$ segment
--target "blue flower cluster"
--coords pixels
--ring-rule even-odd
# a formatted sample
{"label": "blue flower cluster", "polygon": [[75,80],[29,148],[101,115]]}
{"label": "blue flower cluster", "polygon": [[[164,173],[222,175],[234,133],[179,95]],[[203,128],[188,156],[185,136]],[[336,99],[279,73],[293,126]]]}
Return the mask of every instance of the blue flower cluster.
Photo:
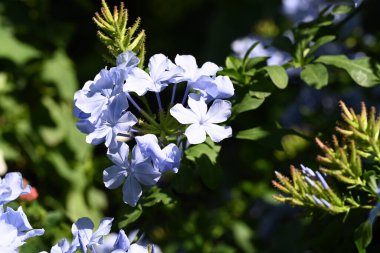
{"label": "blue flower cluster", "polygon": [[19,247],[23,245],[27,239],[35,236],[39,236],[44,233],[44,229],[33,229],[21,207],[19,207],[16,211],[9,207],[5,209],[4,205],[24,194],[30,193],[31,189],[29,185],[24,187],[22,177],[20,173],[15,172],[6,174],[4,178],[0,180],[0,234],[2,235],[0,238],[0,252],[17,253]]}
{"label": "blue flower cluster", "polygon": [[[94,226],[93,222],[89,218],[85,217],[79,219],[73,224],[72,229],[73,239],[71,245],[68,240],[64,238],[51,248],[50,253],[74,253],[78,251],[85,253],[87,252],[98,253],[148,253],[148,245],[142,242],[141,238],[135,243],[131,244],[136,234],[128,238],[123,230],[120,230],[116,237],[112,240],[107,242],[107,244],[104,243],[103,237],[109,234],[111,229],[113,218],[106,217],[101,220],[98,229],[93,232]],[[155,253],[155,248],[153,244],[151,252]],[[46,251],[40,253],[47,253]]]}
{"label": "blue flower cluster", "polygon": [[[92,81],[86,82],[82,89],[76,92],[74,99],[74,115],[79,118],[77,126],[80,131],[87,134],[86,141],[91,144],[96,145],[104,142],[108,149],[107,154],[114,165],[105,169],[103,175],[104,183],[107,188],[114,189],[122,185],[124,202],[135,207],[145,187],[155,186],[163,173],[170,171],[176,173],[179,169],[181,157],[184,150],[189,144],[198,144],[205,141],[207,135],[216,143],[232,135],[232,127],[219,125],[227,120],[231,114],[231,103],[225,99],[234,95],[234,90],[231,80],[226,76],[216,76],[217,72],[222,69],[215,64],[207,61],[199,68],[194,57],[190,55],[177,55],[173,64],[169,58],[162,54],[153,55],[149,60],[147,72],[138,67],[139,61],[134,52],[128,51],[117,56],[116,67],[102,69]],[[149,92],[156,96],[158,112],[153,114],[145,96]],[[169,105],[164,106],[161,99],[160,93],[169,88],[171,96]],[[179,99],[176,95],[177,90],[184,90],[184,94]],[[135,144],[132,149],[124,141]],[[144,109],[139,105],[144,104]]]}

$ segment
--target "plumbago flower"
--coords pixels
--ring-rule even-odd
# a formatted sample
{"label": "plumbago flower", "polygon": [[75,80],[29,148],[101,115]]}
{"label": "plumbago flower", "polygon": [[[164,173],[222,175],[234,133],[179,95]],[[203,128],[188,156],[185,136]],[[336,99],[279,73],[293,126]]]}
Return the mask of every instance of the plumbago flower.
{"label": "plumbago flower", "polygon": [[125,143],[121,143],[115,154],[109,151],[108,156],[115,165],[111,166],[104,170],[103,175],[105,186],[110,189],[114,189],[119,187],[124,181],[123,188],[123,198],[124,202],[132,206],[135,206],[142,193],[141,184],[148,186],[151,186],[157,183],[161,175],[159,169],[153,166],[150,157],[145,156],[141,151],[138,145],[135,146],[132,152],[131,162],[128,161],[129,147]]}
{"label": "plumbago flower", "polygon": [[33,229],[21,207],[19,207],[16,211],[9,207],[4,210],[4,205],[24,194],[30,193],[31,189],[31,185],[24,186],[22,177],[20,173],[15,172],[6,174],[4,178],[0,182],[0,232],[2,235],[0,238],[0,252],[17,253],[19,247],[23,245],[28,238],[41,235],[44,233],[44,229]]}
{"label": "plumbago flower", "polygon": [[[122,185],[123,197],[124,202],[132,206],[136,206],[144,188],[151,187],[157,183],[163,173],[171,172],[178,173],[182,154],[188,143],[193,144],[198,144],[206,141],[206,132],[214,142],[218,142],[232,135],[231,127],[216,125],[227,120],[231,114],[231,103],[225,100],[234,95],[234,90],[231,80],[226,76],[215,76],[220,69],[215,63],[206,62],[199,68],[194,57],[190,55],[177,55],[173,64],[169,58],[162,54],[153,55],[149,61],[147,72],[137,66],[139,61],[134,52],[125,52],[116,58],[116,67],[101,70],[93,81],[86,82],[83,88],[74,95],[74,115],[78,117],[77,128],[87,134],[86,141],[91,144],[96,145],[104,142],[108,149],[107,156],[115,164],[104,170],[103,177],[105,186],[110,189],[115,189]],[[140,98],[148,92],[154,92],[157,99],[158,113],[151,113],[151,107],[146,98]],[[169,89],[171,93],[170,104],[163,106],[160,93]],[[184,85],[185,90],[180,103],[176,104],[177,98],[177,85]],[[135,147],[131,148],[121,140],[136,143]],[[143,109],[139,104],[139,100],[145,105]]]}
{"label": "plumbago flower", "polygon": [[0,206],[14,200],[20,196],[31,192],[31,186],[29,185],[24,186],[23,181],[23,179],[21,173],[15,172],[10,172],[12,173],[7,173],[3,179],[0,179]]}
{"label": "plumbago flower", "polygon": [[[84,217],[77,220],[72,226],[73,239],[71,244],[66,238],[61,240],[51,248],[50,253],[73,253],[78,252],[87,253],[87,252],[98,253],[148,253],[148,244],[143,244],[140,239],[133,245],[123,230],[120,230],[115,240],[110,244],[105,245],[104,236],[108,235],[111,229],[113,218],[107,217],[102,219],[97,230],[93,232],[94,226],[93,222],[88,217]],[[40,253],[47,253],[45,250]],[[136,233],[132,236],[135,237]]]}
{"label": "plumbago flower", "polygon": [[219,142],[224,139],[232,136],[232,127],[220,126],[215,123],[220,123],[225,121],[231,116],[231,103],[228,101],[217,99],[213,103],[207,112],[207,105],[204,98],[200,96],[193,96],[189,95],[188,101],[189,109],[180,104],[175,105],[170,111],[171,115],[177,119],[182,124],[190,124],[190,126],[186,129],[185,134],[190,144],[198,144],[204,142],[206,139],[206,132],[214,142]]}

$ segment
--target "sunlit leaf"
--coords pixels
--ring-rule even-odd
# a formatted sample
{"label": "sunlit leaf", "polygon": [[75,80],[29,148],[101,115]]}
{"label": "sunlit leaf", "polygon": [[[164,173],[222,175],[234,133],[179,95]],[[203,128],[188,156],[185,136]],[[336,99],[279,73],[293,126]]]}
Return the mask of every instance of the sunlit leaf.
{"label": "sunlit leaf", "polygon": [[309,85],[316,88],[316,89],[320,89],[328,84],[328,72],[325,66],[321,64],[310,64],[305,66],[300,75],[301,79],[307,83]]}
{"label": "sunlit leaf", "polygon": [[364,57],[359,59],[353,60],[348,59],[345,55],[333,55],[331,56],[323,56],[319,57],[316,61],[317,62],[329,65],[346,70],[351,77],[355,82],[361,86],[366,87],[372,87],[380,83],[380,79],[378,75],[378,70],[379,72],[380,67],[378,63],[374,62],[368,57]]}

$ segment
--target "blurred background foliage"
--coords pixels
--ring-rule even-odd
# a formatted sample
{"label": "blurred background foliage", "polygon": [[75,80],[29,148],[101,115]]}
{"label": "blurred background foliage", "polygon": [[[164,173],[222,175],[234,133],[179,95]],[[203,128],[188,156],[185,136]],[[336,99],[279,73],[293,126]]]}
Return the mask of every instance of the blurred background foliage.
{"label": "blurred background foliage", "polygon": [[[362,101],[379,108],[380,89],[376,88],[363,88],[353,83],[346,73],[337,69],[331,69],[329,85],[319,90],[306,86],[297,75],[292,77],[287,88],[273,93],[259,109],[238,115],[231,124],[235,132],[249,128],[260,127],[256,137],[249,140],[228,139],[223,142],[218,161],[219,167],[207,172],[184,165],[168,195],[154,196],[163,203],[151,206],[147,198],[143,214],[121,203],[121,193],[106,191],[102,181],[102,171],[110,164],[105,155],[105,147],[94,148],[85,142],[85,136],[76,129],[72,111],[73,94],[88,80],[92,80],[97,72],[107,64],[102,57],[107,51],[96,38],[96,28],[91,19],[100,6],[100,1],[85,0],[0,0],[0,148],[10,172],[18,169],[39,192],[38,201],[22,203],[34,227],[45,227],[45,237],[32,239],[21,252],[35,252],[48,249],[62,237],[70,234],[70,223],[80,217],[91,217],[96,225],[101,216],[111,216],[121,220],[120,226],[126,226],[127,231],[138,228],[166,252],[355,252],[352,230],[368,215],[363,212],[352,213],[344,223],[344,217],[322,215],[313,220],[307,217],[307,211],[276,203],[271,197],[275,192],[271,185],[275,169],[286,174],[290,164],[303,164],[315,168],[315,157],[319,152],[313,140],[316,135],[325,140],[330,136],[339,117],[338,101],[343,100],[349,105],[357,109]],[[178,54],[193,54],[201,65],[204,61],[212,61],[223,67],[225,57],[231,54],[231,42],[237,38],[252,34],[275,37],[292,27],[292,22],[281,14],[281,0],[254,1],[250,0],[149,0],[143,1],[131,0],[126,2],[130,23],[140,16],[147,35],[147,58],[156,53],[166,54],[172,59]],[[355,22],[350,22],[339,30],[337,42],[347,55],[362,52],[380,61],[380,39],[379,1],[370,0],[365,2],[355,17]],[[202,173],[218,174],[216,182],[202,182]],[[380,242],[375,240],[369,248],[369,252],[379,252]],[[299,130],[301,136],[277,127]],[[374,238],[379,235],[379,225],[374,230]],[[108,1],[110,6],[117,5],[119,1]]]}

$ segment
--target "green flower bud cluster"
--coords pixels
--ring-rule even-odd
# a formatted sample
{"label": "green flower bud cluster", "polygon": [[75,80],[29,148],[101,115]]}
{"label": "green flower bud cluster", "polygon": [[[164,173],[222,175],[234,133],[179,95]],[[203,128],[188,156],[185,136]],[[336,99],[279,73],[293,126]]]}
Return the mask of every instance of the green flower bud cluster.
{"label": "green flower bud cluster", "polygon": [[132,27],[127,27],[128,16],[128,12],[121,1],[119,9],[115,6],[112,14],[105,0],[102,0],[102,4],[101,13],[95,13],[93,20],[99,28],[97,34],[101,42],[105,44],[112,56],[111,59],[115,59],[120,54],[127,51],[133,51],[140,60],[139,67],[142,67],[144,63],[145,49],[145,40],[146,36],[144,30],[141,30],[136,37],[136,32],[140,24],[140,17],[136,20]]}
{"label": "green flower bud cluster", "polygon": [[[340,133],[342,138],[338,139],[336,135],[332,135],[332,145],[324,143],[317,137],[316,142],[323,154],[317,156],[317,161],[320,166],[318,171],[314,171],[302,165],[301,166],[302,170],[297,169],[292,165],[290,169],[291,179],[277,172],[276,173],[277,181],[273,180],[273,185],[285,194],[273,196],[276,200],[294,205],[302,206],[321,209],[333,214],[342,213],[348,213],[351,208],[359,208],[372,209],[377,197],[377,180],[380,174],[379,169],[380,154],[379,149],[380,118],[376,116],[376,110],[372,107],[369,116],[363,102],[360,114],[356,115],[352,108],[348,109],[344,103],[340,102],[343,122],[338,124],[336,130]],[[361,160],[365,159],[365,163]]]}

